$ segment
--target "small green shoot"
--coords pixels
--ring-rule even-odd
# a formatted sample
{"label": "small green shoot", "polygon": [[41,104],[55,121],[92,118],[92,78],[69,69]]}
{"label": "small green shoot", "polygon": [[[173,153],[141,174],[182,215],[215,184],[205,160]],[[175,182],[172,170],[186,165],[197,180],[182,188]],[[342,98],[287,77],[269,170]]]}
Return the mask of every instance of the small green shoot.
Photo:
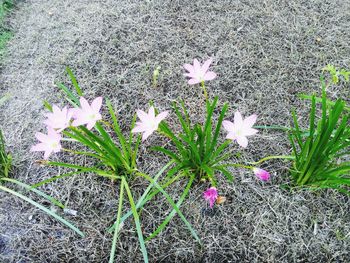
{"label": "small green shoot", "polygon": [[349,82],[350,72],[344,69],[339,70],[334,66],[330,64],[327,65],[327,66],[323,68],[324,73],[325,72],[327,72],[331,75],[333,84],[338,84],[339,80],[340,75],[341,76],[344,78],[345,82]]}
{"label": "small green shoot", "polygon": [[160,66],[157,66],[153,72],[153,79],[152,83],[154,88],[157,87],[158,83],[159,76],[161,68]]}
{"label": "small green shoot", "polygon": [[11,169],[12,165],[12,158],[11,154],[7,153],[5,145],[5,142],[2,131],[0,129],[0,178],[7,178]]}

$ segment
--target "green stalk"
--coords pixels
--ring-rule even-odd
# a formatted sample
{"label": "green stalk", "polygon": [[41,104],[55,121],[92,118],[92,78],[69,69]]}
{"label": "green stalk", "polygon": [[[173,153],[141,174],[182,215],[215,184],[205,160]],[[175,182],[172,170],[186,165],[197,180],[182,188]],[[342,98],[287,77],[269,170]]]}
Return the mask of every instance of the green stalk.
{"label": "green stalk", "polygon": [[118,237],[120,220],[122,210],[124,189],[124,180],[121,181],[121,182],[119,198],[119,204],[118,208],[117,217],[115,224],[115,229],[113,238],[111,251],[110,256],[109,263],[113,263],[114,261],[115,254],[116,250],[116,245]]}
{"label": "green stalk", "polygon": [[282,159],[295,160],[295,157],[290,155],[278,155],[274,156],[268,156],[261,159],[255,162],[249,162],[249,164],[256,165],[260,164],[268,160],[275,159]]}
{"label": "green stalk", "polygon": [[139,241],[141,249],[142,255],[143,253],[143,258],[145,263],[148,263],[148,258],[147,251],[146,249],[140,222],[139,216],[137,212],[133,197],[132,196],[130,189],[126,180],[123,176],[122,178],[123,183],[124,182],[125,189],[127,193],[131,207],[132,210],[135,223]]}
{"label": "green stalk", "polygon": [[205,100],[208,101],[208,96],[207,91],[205,86],[204,81],[201,81],[201,86],[203,90],[204,94]]}

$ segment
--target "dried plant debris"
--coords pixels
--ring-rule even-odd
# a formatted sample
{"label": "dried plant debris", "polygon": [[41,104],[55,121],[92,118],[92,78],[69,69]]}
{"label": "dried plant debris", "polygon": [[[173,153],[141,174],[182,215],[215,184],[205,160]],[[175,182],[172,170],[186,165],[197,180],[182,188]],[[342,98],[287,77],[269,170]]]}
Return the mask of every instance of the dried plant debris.
{"label": "dried plant debris", "polygon": [[[341,68],[349,68],[350,36],[349,1],[300,0],[292,1],[236,1],[182,0],[147,1],[129,0],[77,1],[39,0],[18,2],[9,22],[14,34],[8,46],[8,55],[1,71],[0,94],[11,94],[10,98],[0,112],[0,123],[15,165],[13,177],[29,183],[34,183],[65,171],[52,168],[42,168],[34,163],[39,156],[28,151],[35,143],[34,132],[41,129],[40,122],[44,119],[42,103],[44,99],[61,106],[62,96],[54,84],[58,81],[69,83],[64,70],[67,65],[73,69],[86,96],[90,99],[99,96],[108,97],[124,120],[131,120],[135,108],[146,109],[150,100],[161,110],[169,109],[172,101],[179,98],[184,99],[191,115],[203,120],[201,88],[188,87],[181,65],[191,63],[194,57],[203,60],[213,57],[212,69],[218,74],[217,81],[208,82],[208,96],[220,95],[220,106],[227,100],[230,106],[227,118],[231,120],[236,109],[246,116],[254,112],[259,115],[258,125],[275,124],[289,126],[291,107],[298,107],[299,115],[308,112],[308,102],[297,99],[297,93],[319,91],[319,73],[325,65],[331,64]],[[291,193],[280,188],[279,184],[289,181],[285,162],[276,161],[269,163],[268,171],[275,171],[270,182],[262,183],[253,174],[237,169],[232,170],[236,178],[234,185],[219,179],[221,195],[229,197],[231,201],[216,207],[217,211],[213,216],[202,215],[206,204],[202,197],[205,185],[197,184],[181,207],[184,214],[203,239],[204,246],[199,248],[177,215],[160,235],[146,244],[151,262],[350,262],[350,203],[348,197],[331,191],[317,193],[303,192]],[[29,205],[0,192],[0,262],[107,262],[113,236],[105,230],[115,219],[118,203],[118,188],[113,183],[86,173],[41,187],[49,194],[65,203],[71,211],[78,211],[77,215],[64,215],[86,233],[86,238],[81,238],[52,219]],[[269,154],[285,154],[290,152],[290,146],[283,132],[262,130],[254,138],[241,157],[254,156],[258,159]],[[133,222],[128,219],[123,227],[117,246],[119,262],[140,262],[142,258]],[[151,234],[171,209],[160,195],[141,214],[144,234]],[[139,168],[154,175],[164,164],[144,146],[140,153]],[[334,87],[328,96],[349,98],[349,89]],[[178,182],[169,193],[176,200],[184,182]],[[134,182],[134,189],[139,189],[138,198],[148,184],[140,180]],[[153,75],[157,66],[161,66],[155,87]],[[89,161],[82,158],[74,161],[84,163]],[[149,139],[151,144],[157,140],[156,136]]]}

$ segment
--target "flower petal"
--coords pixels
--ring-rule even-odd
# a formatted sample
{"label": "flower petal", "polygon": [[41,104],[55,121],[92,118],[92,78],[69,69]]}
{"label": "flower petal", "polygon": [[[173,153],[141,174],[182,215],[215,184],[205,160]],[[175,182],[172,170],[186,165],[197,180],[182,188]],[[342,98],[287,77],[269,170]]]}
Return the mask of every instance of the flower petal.
{"label": "flower petal", "polygon": [[193,68],[194,66],[194,72],[197,73],[201,72],[201,67],[199,61],[196,59],[194,59]]}
{"label": "flower petal", "polygon": [[166,111],[159,113],[156,117],[156,121],[157,125],[163,120],[167,117],[168,113],[168,111]]}
{"label": "flower petal", "polygon": [[143,141],[144,141],[154,132],[151,130],[147,130],[143,133],[142,140]]}
{"label": "flower petal", "polygon": [[47,135],[40,132],[37,132],[35,135],[35,136],[40,142],[44,142],[48,141],[48,137]]}
{"label": "flower petal", "polygon": [[44,154],[44,159],[47,160],[51,154],[52,152],[52,150],[46,150]]}
{"label": "flower petal", "polygon": [[185,64],[182,66],[186,69],[184,70],[187,70],[190,74],[194,72],[194,67],[190,64]]}
{"label": "flower petal", "polygon": [[189,80],[188,83],[190,85],[194,85],[200,83],[201,81],[197,79],[193,78]]}
{"label": "flower petal", "polygon": [[89,131],[90,130],[95,126],[96,122],[95,120],[90,120],[92,121],[88,122],[86,127]]}
{"label": "flower petal", "polygon": [[211,71],[207,72],[204,76],[204,80],[212,80],[216,78],[217,74]]}
{"label": "flower petal", "polygon": [[142,122],[138,122],[137,124],[136,122],[136,127],[133,128],[131,132],[134,133],[143,132],[148,129],[147,128],[147,126],[146,128]]}
{"label": "flower petal", "polygon": [[230,121],[224,120],[222,123],[223,126],[226,131],[230,132],[234,131],[234,124]]}
{"label": "flower petal", "polygon": [[235,111],[234,117],[234,121],[235,127],[241,127],[243,125],[243,121],[241,113],[238,111],[236,113]]}
{"label": "flower petal", "polygon": [[249,129],[244,129],[244,131],[243,131],[245,136],[250,136],[255,135],[258,131],[258,130],[251,128],[247,128]]}
{"label": "flower petal", "polygon": [[54,130],[53,128],[49,127],[48,128],[48,138],[52,139],[53,140],[59,140],[61,139],[61,135]]}
{"label": "flower petal", "polygon": [[87,123],[87,121],[83,119],[79,118],[78,118],[72,122],[72,126],[77,127],[81,125],[83,125]]}
{"label": "flower petal", "polygon": [[153,121],[155,118],[155,110],[153,106],[152,105],[149,109],[148,114],[149,119]]}
{"label": "flower petal", "polygon": [[137,110],[137,114],[139,118],[141,121],[142,122],[147,122],[149,121],[149,117],[147,113],[141,110]]}
{"label": "flower petal", "polygon": [[236,140],[237,137],[234,132],[229,132],[226,137],[228,139],[232,140]]}
{"label": "flower petal", "polygon": [[80,97],[80,102],[81,108],[83,111],[87,111],[87,110],[89,111],[91,107],[90,106],[88,102],[84,97]]}
{"label": "flower petal", "polygon": [[40,144],[37,144],[31,147],[30,151],[46,151],[47,147],[47,145],[43,143],[38,143]]}
{"label": "flower petal", "polygon": [[59,107],[57,105],[53,104],[52,106],[52,110],[53,114],[56,114],[61,112],[61,111]]}
{"label": "flower petal", "polygon": [[248,144],[248,139],[244,136],[237,136],[236,138],[237,142],[241,147],[246,148]]}
{"label": "flower petal", "polygon": [[195,78],[196,77],[194,73],[184,73],[186,74],[182,74],[185,76],[191,78]]}
{"label": "flower petal", "polygon": [[211,63],[212,63],[212,58],[209,58],[209,59],[205,61],[201,68],[202,72],[204,72],[204,73],[208,71],[209,68]]}
{"label": "flower petal", "polygon": [[252,115],[244,119],[243,124],[244,128],[250,128],[255,124],[257,117],[257,115],[255,114]]}
{"label": "flower petal", "polygon": [[98,97],[94,99],[91,105],[91,107],[95,112],[99,112],[101,108],[102,104],[103,97],[102,99],[102,97]]}

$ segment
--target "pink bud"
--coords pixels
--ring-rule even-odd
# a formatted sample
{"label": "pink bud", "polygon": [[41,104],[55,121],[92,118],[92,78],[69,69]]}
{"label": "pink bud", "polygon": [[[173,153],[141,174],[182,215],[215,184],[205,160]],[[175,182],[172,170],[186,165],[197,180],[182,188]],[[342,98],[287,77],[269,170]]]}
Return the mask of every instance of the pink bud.
{"label": "pink bud", "polygon": [[261,180],[264,181],[268,181],[270,178],[270,173],[265,170],[258,168],[253,168],[253,171],[256,176]]}
{"label": "pink bud", "polygon": [[209,202],[210,207],[212,208],[215,202],[218,197],[218,193],[216,188],[214,187],[210,187],[210,188],[206,190],[203,194],[204,199]]}

